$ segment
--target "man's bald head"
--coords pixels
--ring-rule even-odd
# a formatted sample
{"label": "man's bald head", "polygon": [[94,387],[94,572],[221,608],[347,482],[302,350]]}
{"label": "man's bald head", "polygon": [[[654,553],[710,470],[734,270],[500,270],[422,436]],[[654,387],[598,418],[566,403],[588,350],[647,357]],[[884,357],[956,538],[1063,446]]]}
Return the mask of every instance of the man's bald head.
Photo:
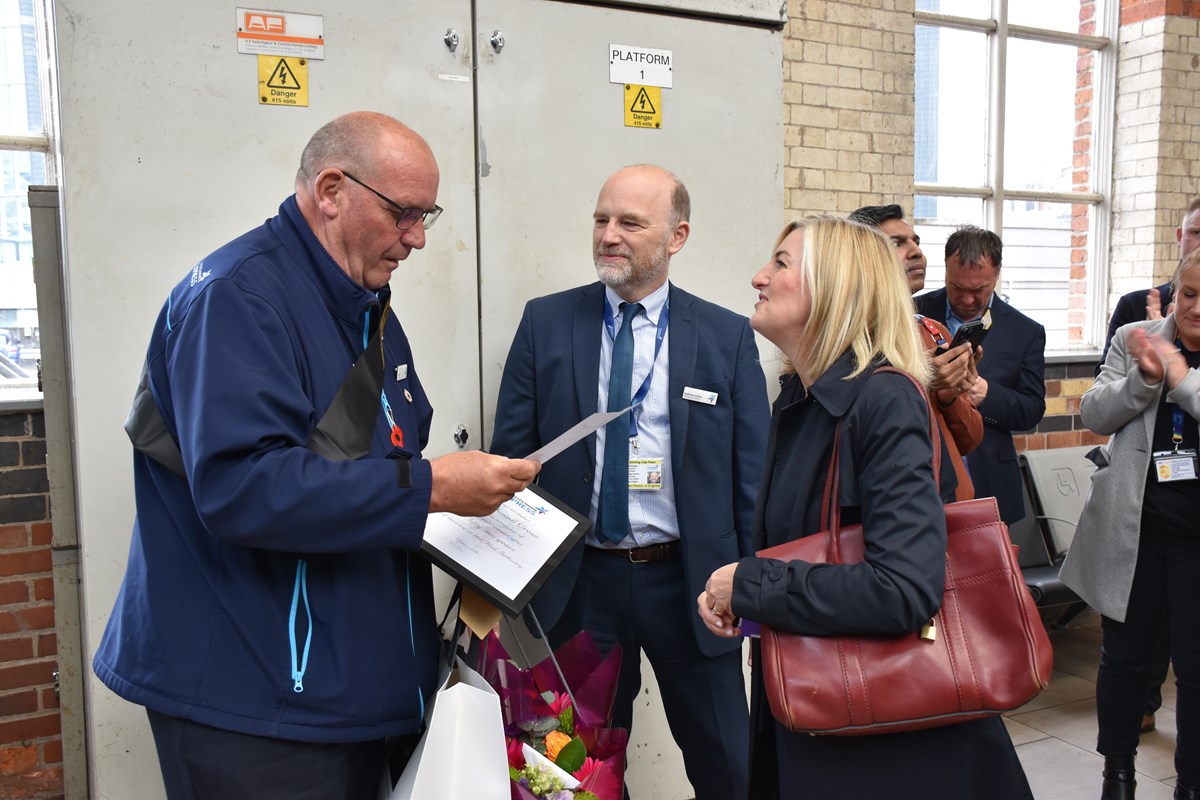
{"label": "man's bald head", "polygon": [[332,167],[367,174],[384,169],[432,168],[436,174],[436,162],[428,145],[420,135],[393,117],[376,112],[358,111],[340,116],[321,127],[312,137],[304,149],[296,179],[297,190],[311,183],[322,170]]}

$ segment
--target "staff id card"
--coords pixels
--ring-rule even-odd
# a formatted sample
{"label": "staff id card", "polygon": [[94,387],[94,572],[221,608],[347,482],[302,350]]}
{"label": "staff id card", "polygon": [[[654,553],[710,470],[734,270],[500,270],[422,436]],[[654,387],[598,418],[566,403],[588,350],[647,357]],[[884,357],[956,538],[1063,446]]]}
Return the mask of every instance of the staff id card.
{"label": "staff id card", "polygon": [[662,474],[663,458],[631,458],[629,462],[628,478],[629,482],[628,486],[629,490],[662,490]]}
{"label": "staff id card", "polygon": [[1197,451],[1193,449],[1181,449],[1169,451],[1158,451],[1153,453],[1153,459],[1158,482],[1162,483],[1193,479],[1197,479]]}

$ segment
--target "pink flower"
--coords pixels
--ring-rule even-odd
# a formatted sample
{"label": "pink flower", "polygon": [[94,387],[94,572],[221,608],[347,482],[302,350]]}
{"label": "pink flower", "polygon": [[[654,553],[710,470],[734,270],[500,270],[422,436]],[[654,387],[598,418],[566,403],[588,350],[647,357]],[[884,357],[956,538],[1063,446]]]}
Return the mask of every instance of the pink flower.
{"label": "pink flower", "polygon": [[522,748],[522,742],[516,738],[506,737],[506,747],[508,762],[511,767],[518,770],[524,769],[525,764],[525,759]]}
{"label": "pink flower", "polygon": [[603,762],[590,756],[585,758],[583,764],[572,774],[576,779],[582,781],[590,775]]}
{"label": "pink flower", "polygon": [[549,704],[549,707],[555,716],[560,715],[563,709],[572,705],[570,696],[566,693],[553,692],[554,698]]}

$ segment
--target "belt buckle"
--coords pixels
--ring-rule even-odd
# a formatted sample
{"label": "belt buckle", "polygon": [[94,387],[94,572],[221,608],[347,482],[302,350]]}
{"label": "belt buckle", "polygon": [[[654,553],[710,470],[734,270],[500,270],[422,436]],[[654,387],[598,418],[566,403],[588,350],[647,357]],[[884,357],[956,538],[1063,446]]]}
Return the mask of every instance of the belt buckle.
{"label": "belt buckle", "polygon": [[650,563],[651,559],[638,559],[634,557],[634,551],[639,550],[643,550],[647,548],[631,548],[628,552],[628,557],[630,562],[635,564],[642,563]]}

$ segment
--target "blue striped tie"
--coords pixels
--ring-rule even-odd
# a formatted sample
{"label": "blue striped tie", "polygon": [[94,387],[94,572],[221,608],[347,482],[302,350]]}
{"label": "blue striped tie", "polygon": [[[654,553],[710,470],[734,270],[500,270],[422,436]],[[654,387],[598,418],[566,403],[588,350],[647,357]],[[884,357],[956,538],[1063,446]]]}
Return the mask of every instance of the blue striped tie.
{"label": "blue striped tie", "polygon": [[[619,543],[630,533],[628,506],[629,420],[625,415],[607,423],[606,430],[597,535],[601,541]],[[632,394],[633,348],[633,320],[644,308],[639,304],[622,303],[619,310],[622,315],[622,326],[614,340],[608,390],[608,411],[618,411],[629,406]]]}

